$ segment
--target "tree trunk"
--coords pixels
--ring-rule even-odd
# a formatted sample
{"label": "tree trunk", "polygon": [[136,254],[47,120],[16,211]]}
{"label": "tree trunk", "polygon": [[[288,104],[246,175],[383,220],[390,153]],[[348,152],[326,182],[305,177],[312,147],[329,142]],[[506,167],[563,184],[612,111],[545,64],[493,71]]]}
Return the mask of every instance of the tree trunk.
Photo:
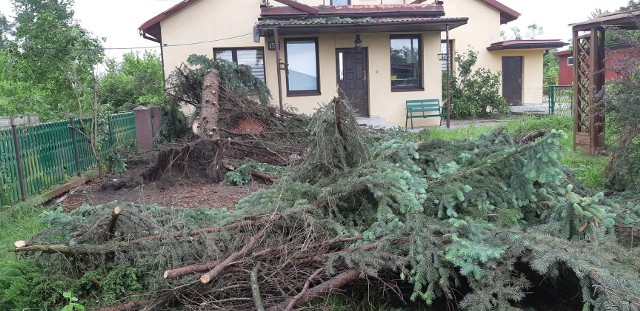
{"label": "tree trunk", "polygon": [[201,138],[217,140],[219,136],[218,130],[219,112],[220,105],[219,100],[219,94],[220,76],[218,70],[212,69],[207,71],[204,77],[204,81],[200,117],[200,121],[198,134]]}

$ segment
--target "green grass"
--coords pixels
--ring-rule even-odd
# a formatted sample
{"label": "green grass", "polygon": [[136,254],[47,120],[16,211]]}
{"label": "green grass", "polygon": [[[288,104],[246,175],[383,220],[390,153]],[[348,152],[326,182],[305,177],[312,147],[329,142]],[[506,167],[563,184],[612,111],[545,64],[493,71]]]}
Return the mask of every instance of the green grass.
{"label": "green grass", "polygon": [[593,189],[598,190],[603,190],[605,178],[604,170],[610,157],[602,156],[592,156],[585,154],[581,151],[573,151],[572,122],[572,118],[564,116],[547,116],[543,117],[531,116],[523,116],[498,124],[483,126],[472,125],[467,128],[445,129],[436,128],[434,129],[428,129],[417,134],[417,139],[421,139],[427,136],[431,138],[440,138],[450,140],[454,140],[477,137],[480,135],[488,133],[499,127],[505,127],[508,133],[526,133],[544,129],[551,130],[551,129],[562,130],[568,135],[559,142],[568,150],[562,163],[574,171],[573,180],[580,182]]}
{"label": "green grass", "polygon": [[35,197],[24,202],[18,203],[8,207],[0,208],[0,266],[12,262],[16,262],[16,255],[8,251],[14,248],[14,242],[18,240],[24,240],[28,239],[34,234],[42,230],[44,226],[41,216],[43,211],[41,198]]}

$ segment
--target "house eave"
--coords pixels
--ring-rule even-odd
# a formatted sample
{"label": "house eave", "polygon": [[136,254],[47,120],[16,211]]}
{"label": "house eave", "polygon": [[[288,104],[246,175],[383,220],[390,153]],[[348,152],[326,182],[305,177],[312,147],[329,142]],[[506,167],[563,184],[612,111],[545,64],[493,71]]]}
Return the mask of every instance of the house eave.
{"label": "house eave", "polygon": [[444,31],[448,28],[450,30],[466,24],[469,18],[451,18],[443,19],[439,18],[428,20],[424,19],[417,21],[376,22],[361,23],[353,24],[262,24],[258,24],[257,27],[261,37],[268,37],[273,36],[274,30],[277,29],[280,35],[299,35],[322,34],[345,33],[375,33],[384,32],[397,33],[435,31],[439,32]]}
{"label": "house eave", "polygon": [[563,47],[569,44],[559,40],[511,40],[509,41],[504,41],[493,43],[486,49],[489,51],[494,51],[517,50],[548,50]]}

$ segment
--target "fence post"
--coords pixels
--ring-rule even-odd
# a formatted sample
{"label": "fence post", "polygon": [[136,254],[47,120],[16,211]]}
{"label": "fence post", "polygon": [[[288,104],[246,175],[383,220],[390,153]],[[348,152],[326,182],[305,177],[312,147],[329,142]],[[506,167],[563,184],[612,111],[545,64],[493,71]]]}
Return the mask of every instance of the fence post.
{"label": "fence post", "polygon": [[17,127],[12,120],[11,124],[13,140],[14,144],[14,152],[15,150],[18,172],[18,176],[21,195],[22,201],[26,200],[25,181],[24,182],[23,165],[19,145],[18,135],[17,131]]}
{"label": "fence post", "polygon": [[553,85],[550,85],[549,88],[549,114],[552,115],[554,114],[555,108],[555,89]]}
{"label": "fence post", "polygon": [[81,176],[81,172],[79,160],[79,154],[76,136],[76,132],[73,118],[71,117],[69,118],[70,124],[70,128],[72,136],[73,147],[74,151],[74,158],[76,166],[76,172],[77,176]]}
{"label": "fence post", "polygon": [[111,149],[114,145],[113,130],[112,118],[112,115],[109,115],[108,118],[108,123],[109,137],[110,147]]}

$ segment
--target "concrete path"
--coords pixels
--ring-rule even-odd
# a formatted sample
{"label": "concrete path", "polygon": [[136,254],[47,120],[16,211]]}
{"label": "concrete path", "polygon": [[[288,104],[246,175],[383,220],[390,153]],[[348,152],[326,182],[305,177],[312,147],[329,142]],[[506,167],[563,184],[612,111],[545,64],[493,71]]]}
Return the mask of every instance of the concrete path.
{"label": "concrete path", "polygon": [[[509,120],[491,119],[471,119],[469,120],[451,120],[450,128],[465,128],[471,126],[487,126],[499,124],[503,122],[507,122]],[[357,121],[359,125],[370,127],[376,129],[389,129],[397,127],[404,128],[401,126],[387,122],[384,118],[373,116],[368,118],[364,117],[358,117]],[[546,114],[548,114],[548,105],[541,104],[539,105],[534,105],[512,106],[511,107],[512,112],[517,113]],[[446,129],[446,125],[444,123],[442,126],[421,127],[417,127],[408,130],[412,131],[419,131],[426,128],[439,128]]]}

